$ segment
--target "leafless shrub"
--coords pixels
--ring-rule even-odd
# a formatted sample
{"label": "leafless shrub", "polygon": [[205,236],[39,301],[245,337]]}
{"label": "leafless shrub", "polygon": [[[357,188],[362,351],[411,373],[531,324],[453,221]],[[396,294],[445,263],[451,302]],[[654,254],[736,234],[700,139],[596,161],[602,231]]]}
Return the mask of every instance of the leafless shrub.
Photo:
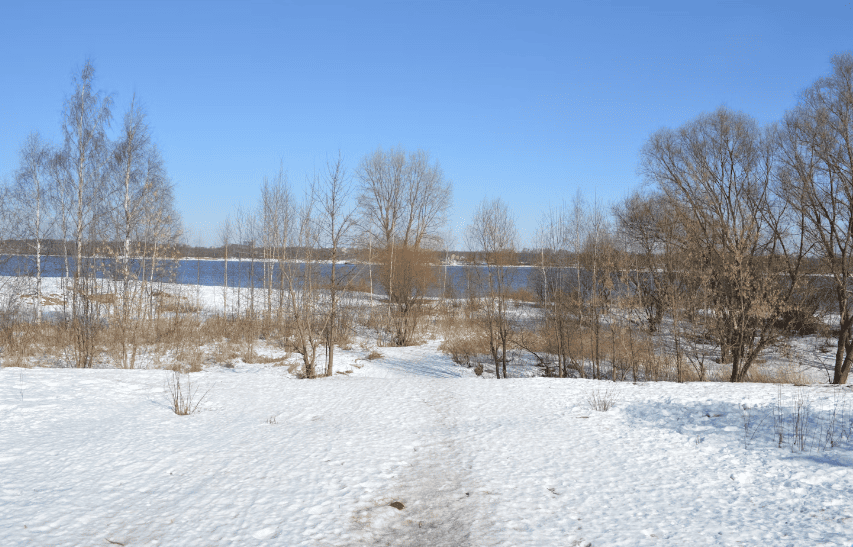
{"label": "leafless shrub", "polygon": [[591,410],[603,412],[611,409],[618,400],[619,393],[615,387],[610,386],[603,389],[599,387],[595,388],[587,392],[587,402]]}
{"label": "leafless shrub", "polygon": [[[598,345],[597,353],[604,376],[614,380],[676,381],[676,360],[663,349],[656,347],[654,338],[642,328],[624,325],[614,325],[596,333],[593,326],[577,323],[572,328],[564,329],[559,338],[554,335],[554,324],[543,324],[527,330],[520,329],[516,331],[513,341],[515,345],[535,356],[542,367],[559,376],[558,366],[564,367],[562,376],[570,375],[588,377],[592,372],[586,368],[596,355],[596,341]],[[463,335],[458,334],[447,341],[445,351],[454,349],[453,342]],[[699,380],[692,375],[687,374],[684,381]],[[561,351],[563,364],[559,366],[557,356]]]}
{"label": "leafless shrub", "polygon": [[853,426],[853,417],[846,395],[842,392],[835,392],[832,406],[829,412],[828,419],[822,429],[823,434],[821,438],[823,450],[836,447],[843,441],[849,441],[851,436],[851,426]]}
{"label": "leafless shrub", "polygon": [[488,344],[480,337],[476,337],[472,332],[459,329],[456,334],[446,338],[439,347],[439,350],[449,354],[455,363],[463,366],[470,367],[477,362],[477,356],[487,356],[489,352]]}
{"label": "leafless shrub", "polygon": [[375,306],[371,306],[367,312],[366,316],[363,320],[363,325],[372,332],[378,335],[384,331],[387,325],[388,315],[388,307],[383,305],[381,308],[378,304]]}
{"label": "leafless shrub", "polygon": [[379,267],[377,271],[379,282],[389,296],[389,304],[384,317],[386,321],[384,330],[387,335],[387,345],[402,346],[420,345],[421,336],[421,319],[430,312],[430,306],[426,297],[430,289],[436,285],[435,269],[432,265],[434,258],[434,252],[418,248],[393,245],[378,252]]}
{"label": "leafless shrub", "polygon": [[357,315],[351,307],[339,305],[336,318],[337,327],[335,337],[335,343],[340,348],[344,350],[348,350],[352,349],[354,338]]}
{"label": "leafless shrub", "polygon": [[167,402],[175,414],[180,415],[189,415],[194,413],[209,393],[210,389],[206,390],[199,398],[198,393],[198,386],[193,383],[191,375],[188,373],[175,370],[166,378],[166,390]]}
{"label": "leafless shrub", "polygon": [[776,403],[773,410],[774,424],[774,434],[779,448],[787,446],[793,452],[825,451],[836,447],[843,441],[850,442],[853,426],[853,414],[846,393],[836,392],[828,408],[822,410],[814,406],[808,392],[800,388],[787,399],[784,396],[780,385]]}
{"label": "leafless shrub", "polygon": [[[753,439],[768,416],[767,412],[761,413],[757,407],[751,407],[744,403],[741,408],[744,432],[744,448],[748,449],[750,443]],[[756,424],[756,420],[760,414],[761,417]]]}

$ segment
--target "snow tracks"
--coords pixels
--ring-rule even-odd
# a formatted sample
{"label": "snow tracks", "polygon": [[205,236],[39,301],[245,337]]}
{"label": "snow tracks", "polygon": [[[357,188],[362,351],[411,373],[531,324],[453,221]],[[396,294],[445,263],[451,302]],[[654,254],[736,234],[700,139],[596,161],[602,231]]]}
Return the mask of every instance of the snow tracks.
{"label": "snow tracks", "polygon": [[359,545],[394,546],[470,546],[471,522],[476,512],[476,497],[472,497],[470,481],[470,447],[462,447],[467,438],[458,418],[470,412],[462,384],[455,381],[424,379],[419,381],[407,381],[414,392],[409,411],[417,414],[416,421],[421,424],[417,442],[407,448],[409,465],[401,468],[397,480],[387,491],[387,495],[377,499],[372,505],[357,510],[352,520],[363,532]]}

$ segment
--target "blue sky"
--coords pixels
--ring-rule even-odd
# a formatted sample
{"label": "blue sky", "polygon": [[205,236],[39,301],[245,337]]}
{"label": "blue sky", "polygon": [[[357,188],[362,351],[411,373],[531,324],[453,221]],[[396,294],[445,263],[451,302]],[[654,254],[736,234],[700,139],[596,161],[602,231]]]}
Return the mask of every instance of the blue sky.
{"label": "blue sky", "polygon": [[11,179],[24,138],[34,129],[58,143],[63,98],[71,90],[71,75],[90,57],[97,68],[97,87],[114,95],[116,120],[120,120],[134,91],[142,102],[176,188],[176,201],[193,243],[215,244],[217,227],[236,205],[255,206],[262,177],[274,175],[282,163],[298,195],[309,177],[340,151],[352,172],[362,157],[380,146],[428,150],[454,184],[453,228],[459,232],[483,197],[502,197],[514,211],[524,244],[528,244],[544,211],[581,193],[607,206],[639,187],[638,152],[651,133],[664,126],[676,127],[721,105],[750,114],[763,124],[776,120],[795,104],[798,92],[829,71],[831,55],[853,49],[853,2],[594,2],[282,2],[99,1],[93,2],[5,2],[0,9],[0,178]]}

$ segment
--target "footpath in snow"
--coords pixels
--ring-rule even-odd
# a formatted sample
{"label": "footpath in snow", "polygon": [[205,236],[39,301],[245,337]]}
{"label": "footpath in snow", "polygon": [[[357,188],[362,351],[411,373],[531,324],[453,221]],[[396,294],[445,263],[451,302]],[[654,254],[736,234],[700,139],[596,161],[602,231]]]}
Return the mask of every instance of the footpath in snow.
{"label": "footpath in snow", "polygon": [[[326,546],[395,545],[430,546],[853,545],[853,471],[849,438],[828,450],[792,451],[789,444],[779,448],[771,414],[781,397],[778,386],[714,384],[617,384],[584,380],[529,379],[485,380],[454,364],[431,343],[417,348],[379,348],[384,357],[368,362],[360,352],[340,352],[341,369],[353,372],[311,381],[293,379],[283,367],[239,364],[233,369],[215,367],[191,376],[208,395],[196,415],[176,416],[163,398],[168,372],[153,370],[0,369],[0,546],[210,546],[229,545]],[[848,388],[782,386],[782,402],[806,396],[814,419],[852,397]],[[615,406],[606,412],[591,411],[587,399],[609,390]]]}

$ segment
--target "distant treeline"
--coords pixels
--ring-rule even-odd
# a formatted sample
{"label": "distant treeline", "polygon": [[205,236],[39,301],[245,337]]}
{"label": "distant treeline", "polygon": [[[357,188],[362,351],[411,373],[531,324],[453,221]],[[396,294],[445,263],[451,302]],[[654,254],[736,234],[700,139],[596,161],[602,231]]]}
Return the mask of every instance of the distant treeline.
{"label": "distant treeline", "polygon": [[[214,247],[194,246],[179,244],[170,245],[168,249],[157,251],[165,257],[175,259],[255,259],[260,260],[284,255],[294,259],[304,258],[309,251],[313,254],[313,260],[330,260],[332,256],[332,249],[310,249],[299,247],[287,247],[284,253],[279,249],[272,249],[246,243]],[[438,262],[450,261],[465,264],[481,264],[486,260],[484,253],[467,251],[436,251],[434,259]],[[33,255],[36,245],[35,240],[8,239],[0,241],[0,255]],[[41,255],[46,256],[74,255],[74,242],[65,242],[60,239],[41,239]],[[92,256],[118,256],[122,254],[124,242],[115,241],[87,244],[85,255]],[[353,248],[338,249],[337,261],[367,261],[367,249]],[[540,260],[542,251],[525,249],[517,253],[517,264],[536,266]],[[131,242],[131,256],[144,256],[150,253],[150,244]]]}

